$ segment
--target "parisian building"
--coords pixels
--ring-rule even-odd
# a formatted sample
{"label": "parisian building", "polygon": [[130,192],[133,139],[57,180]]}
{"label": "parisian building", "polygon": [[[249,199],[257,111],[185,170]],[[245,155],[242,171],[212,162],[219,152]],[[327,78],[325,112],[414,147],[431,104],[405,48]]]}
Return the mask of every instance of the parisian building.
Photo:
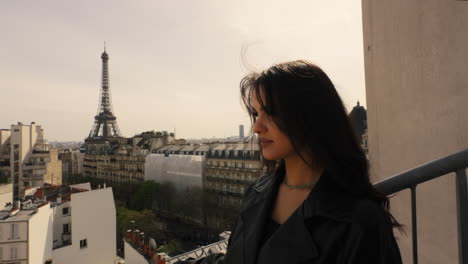
{"label": "parisian building", "polygon": [[[217,202],[219,206],[234,207],[239,207],[245,189],[261,175],[263,170],[261,164],[260,149],[257,143],[245,142],[213,142],[205,144],[179,145],[174,144],[166,145],[154,150],[153,153],[168,156],[194,155],[197,156],[201,155],[205,158],[202,160],[204,167],[202,171],[199,170],[198,163],[194,163],[190,176],[197,179],[204,190],[216,194]],[[175,181],[176,175],[170,176],[175,184],[185,184],[187,183]],[[176,163],[176,160],[169,160],[167,162]],[[150,179],[149,174],[146,179]],[[165,164],[166,167],[171,164]],[[176,170],[176,167],[170,166]]]}
{"label": "parisian building", "polygon": [[73,263],[114,263],[116,259],[116,214],[113,196],[111,187],[92,190],[89,183],[73,185],[46,185],[40,188],[34,188],[28,189],[24,201],[15,201],[0,210],[0,263],[32,264]]}
{"label": "parisian building", "polygon": [[120,138],[112,140],[108,140],[101,142],[87,142],[83,165],[83,175],[99,179],[110,184],[115,184],[127,182],[143,182],[145,178],[145,164],[146,156],[154,150],[164,145],[174,143],[174,133],[148,131],[150,132],[144,132],[131,138]]}
{"label": "parisian building", "polygon": [[74,150],[70,148],[66,148],[68,149],[64,149],[59,152],[59,158],[62,162],[62,181],[64,182],[68,182],[69,177],[71,177],[75,175],[82,175],[83,171],[83,165],[85,153],[79,150]]}
{"label": "parisian building", "polygon": [[44,183],[55,184],[62,184],[62,165],[60,160],[58,160],[58,150],[50,147],[48,143],[44,138],[44,133],[42,128],[33,122],[29,125],[25,125],[20,122],[16,125],[12,125],[10,129],[2,129],[0,132],[0,181],[6,183],[11,183],[13,186],[13,200],[18,200],[23,198],[24,194],[24,190],[30,187],[42,187]]}
{"label": "parisian building", "polygon": [[219,143],[214,144],[206,156],[206,167],[203,179],[203,186],[205,190],[216,194],[218,204],[222,206],[235,207],[239,207],[244,193],[248,186],[256,180],[263,172],[259,145],[251,142]]}

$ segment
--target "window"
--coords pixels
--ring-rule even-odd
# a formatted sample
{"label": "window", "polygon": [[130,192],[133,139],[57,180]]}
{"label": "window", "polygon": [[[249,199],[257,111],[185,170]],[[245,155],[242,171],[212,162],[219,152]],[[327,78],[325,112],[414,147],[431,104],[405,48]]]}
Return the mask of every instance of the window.
{"label": "window", "polygon": [[12,240],[17,239],[19,239],[18,234],[18,224],[11,224],[11,235],[10,239]]}
{"label": "window", "polygon": [[63,233],[65,234],[69,234],[70,232],[70,225],[68,224],[63,224]]}
{"label": "window", "polygon": [[80,240],[80,248],[86,248],[87,246],[87,239],[82,239],[84,240]]}
{"label": "window", "polygon": [[17,250],[18,252],[17,248],[12,248],[14,247],[10,248],[10,259],[12,260],[16,260],[18,258],[17,255]]}
{"label": "window", "polygon": [[242,168],[245,168],[245,163],[243,163],[241,164]]}
{"label": "window", "polygon": [[62,209],[62,215],[67,216],[65,215],[70,215],[70,207],[65,207],[63,208]]}
{"label": "window", "polygon": [[239,167],[238,166],[237,162],[235,162],[234,165],[235,168]]}
{"label": "window", "polygon": [[217,162],[217,166],[219,167],[220,166],[220,162],[218,160]]}
{"label": "window", "polygon": [[224,167],[227,167],[227,162],[224,162]]}

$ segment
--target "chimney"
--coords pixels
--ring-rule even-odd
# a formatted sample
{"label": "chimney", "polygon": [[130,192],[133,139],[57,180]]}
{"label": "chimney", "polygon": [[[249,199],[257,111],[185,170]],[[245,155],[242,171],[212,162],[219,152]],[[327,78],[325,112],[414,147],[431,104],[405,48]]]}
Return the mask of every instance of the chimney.
{"label": "chimney", "polygon": [[103,188],[106,188],[106,183],[104,183],[103,186]]}
{"label": "chimney", "polygon": [[56,201],[58,204],[61,204],[62,200],[61,198],[61,194],[58,194]]}

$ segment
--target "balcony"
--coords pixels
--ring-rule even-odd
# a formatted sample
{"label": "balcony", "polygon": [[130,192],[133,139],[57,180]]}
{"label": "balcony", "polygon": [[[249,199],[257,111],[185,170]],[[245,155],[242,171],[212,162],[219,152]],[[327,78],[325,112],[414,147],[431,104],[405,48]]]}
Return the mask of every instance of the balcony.
{"label": "balcony", "polygon": [[[442,158],[435,160],[412,169],[385,179],[374,184],[375,189],[387,196],[391,195],[410,188],[411,194],[411,215],[412,245],[413,263],[418,264],[418,235],[416,201],[416,187],[420,184],[430,181],[449,174],[455,173],[456,181],[456,199],[458,234],[459,264],[468,264],[468,209],[468,186],[466,170],[468,167],[468,149],[464,150]],[[206,189],[210,192],[233,195],[242,197],[242,195],[225,190],[211,189]],[[179,256],[189,256],[190,251]],[[209,179],[220,180],[220,179],[212,177],[206,177]],[[169,263],[162,260],[158,263]],[[199,258],[198,254],[195,258]]]}
{"label": "balcony", "polygon": [[71,245],[72,244],[71,239],[71,238],[67,240],[54,240],[53,243],[53,248],[54,250],[57,249],[67,246]]}
{"label": "balcony", "polygon": [[416,187],[420,184],[433,180],[450,173],[455,173],[456,181],[456,193],[458,234],[459,264],[468,264],[468,188],[466,170],[468,166],[468,149],[453,154],[430,162],[415,168],[378,182],[374,184],[375,189],[388,196],[407,189],[411,190],[411,208],[412,244],[413,263],[418,264],[418,247],[417,218]]}
{"label": "balcony", "polygon": [[33,150],[32,153],[35,154],[49,154],[49,150]]}
{"label": "balcony", "polygon": [[43,169],[46,164],[45,162],[39,162],[33,163],[27,162],[29,163],[23,163],[23,170],[41,169]]}
{"label": "balcony", "polygon": [[23,174],[23,178],[21,179],[26,180],[43,180],[44,176],[43,174]]}
{"label": "balcony", "polygon": [[0,185],[4,184],[8,184],[11,183],[11,178],[7,176],[2,176],[4,175],[0,176]]}

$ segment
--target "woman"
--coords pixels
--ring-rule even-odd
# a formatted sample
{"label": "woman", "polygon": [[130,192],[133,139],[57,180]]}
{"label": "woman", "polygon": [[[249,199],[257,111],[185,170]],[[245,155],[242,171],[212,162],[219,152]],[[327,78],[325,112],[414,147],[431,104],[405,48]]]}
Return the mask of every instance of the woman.
{"label": "woman", "polygon": [[294,61],[273,66],[259,74],[253,72],[241,81],[241,96],[253,123],[253,131],[258,135],[267,173],[255,181],[245,192],[238,220],[230,237],[226,254],[214,254],[191,263],[245,264],[288,263],[402,263],[400,252],[393,233],[393,227],[403,228],[389,212],[389,199],[375,191],[369,179],[367,159],[351,126],[344,106],[330,79],[320,68],[306,61]]}

